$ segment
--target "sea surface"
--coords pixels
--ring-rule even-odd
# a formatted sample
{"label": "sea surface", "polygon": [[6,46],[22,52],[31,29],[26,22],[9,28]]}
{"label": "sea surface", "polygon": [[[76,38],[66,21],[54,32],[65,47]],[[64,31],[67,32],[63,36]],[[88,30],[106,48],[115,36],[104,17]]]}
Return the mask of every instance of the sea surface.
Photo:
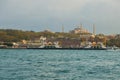
{"label": "sea surface", "polygon": [[10,49],[0,49],[0,80],[120,80],[120,51],[115,51],[97,50],[36,50],[18,49],[20,50],[14,49],[16,50]]}

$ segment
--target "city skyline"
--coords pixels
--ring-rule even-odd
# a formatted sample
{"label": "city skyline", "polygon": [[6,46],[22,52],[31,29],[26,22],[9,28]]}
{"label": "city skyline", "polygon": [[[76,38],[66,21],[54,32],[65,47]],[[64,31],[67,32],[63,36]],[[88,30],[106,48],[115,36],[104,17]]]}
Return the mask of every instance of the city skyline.
{"label": "city skyline", "polygon": [[63,25],[64,27],[65,32],[69,32],[69,31],[74,29],[75,28],[79,25],[82,24],[84,28],[88,29],[91,33],[92,32],[93,26],[94,23],[96,28],[96,33],[113,34],[119,34],[119,29],[120,29],[119,25],[120,25],[119,21],[120,17],[120,12],[119,7],[120,7],[119,3],[120,1],[118,0],[99,0],[101,1],[95,0],[54,0],[13,0],[0,0],[0,28],[3,29],[20,29],[25,30],[42,31],[46,29],[50,29],[52,31],[57,32],[61,32],[62,28]]}

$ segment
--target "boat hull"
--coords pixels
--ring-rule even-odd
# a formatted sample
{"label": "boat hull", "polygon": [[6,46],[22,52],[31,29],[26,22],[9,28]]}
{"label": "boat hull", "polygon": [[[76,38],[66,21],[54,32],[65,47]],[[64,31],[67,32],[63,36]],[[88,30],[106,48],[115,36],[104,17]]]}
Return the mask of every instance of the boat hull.
{"label": "boat hull", "polygon": [[26,48],[29,49],[34,49],[47,50],[108,50],[105,48]]}

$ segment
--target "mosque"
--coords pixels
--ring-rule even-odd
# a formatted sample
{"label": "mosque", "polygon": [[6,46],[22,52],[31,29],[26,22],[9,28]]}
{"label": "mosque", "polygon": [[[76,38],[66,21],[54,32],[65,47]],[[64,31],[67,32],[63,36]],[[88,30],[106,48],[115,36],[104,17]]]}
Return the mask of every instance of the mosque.
{"label": "mosque", "polygon": [[78,27],[73,30],[70,31],[70,33],[79,34],[77,33],[85,34],[83,33],[88,34],[91,33],[86,29],[83,28],[82,25]]}

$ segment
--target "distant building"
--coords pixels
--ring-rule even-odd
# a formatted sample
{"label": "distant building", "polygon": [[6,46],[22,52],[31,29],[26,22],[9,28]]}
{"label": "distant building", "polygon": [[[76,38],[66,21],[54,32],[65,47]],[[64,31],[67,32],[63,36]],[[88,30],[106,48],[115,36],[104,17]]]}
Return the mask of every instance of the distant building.
{"label": "distant building", "polygon": [[106,36],[107,40],[114,39],[115,39],[116,34],[115,36],[114,34],[112,35],[108,35]]}
{"label": "distant building", "polygon": [[53,32],[48,29],[47,29],[42,32],[44,32],[55,33]]}
{"label": "distant building", "polygon": [[86,29],[85,29],[81,26],[82,27],[75,28],[75,29],[70,31],[70,33],[78,34],[79,33],[86,33],[84,34],[89,33],[91,33]]}
{"label": "distant building", "polygon": [[80,38],[84,38],[87,39],[91,37],[93,37],[95,36],[91,34],[93,33],[91,33],[86,29],[82,27],[82,25],[78,27],[73,30],[70,31],[70,33],[75,34],[80,34]]}

